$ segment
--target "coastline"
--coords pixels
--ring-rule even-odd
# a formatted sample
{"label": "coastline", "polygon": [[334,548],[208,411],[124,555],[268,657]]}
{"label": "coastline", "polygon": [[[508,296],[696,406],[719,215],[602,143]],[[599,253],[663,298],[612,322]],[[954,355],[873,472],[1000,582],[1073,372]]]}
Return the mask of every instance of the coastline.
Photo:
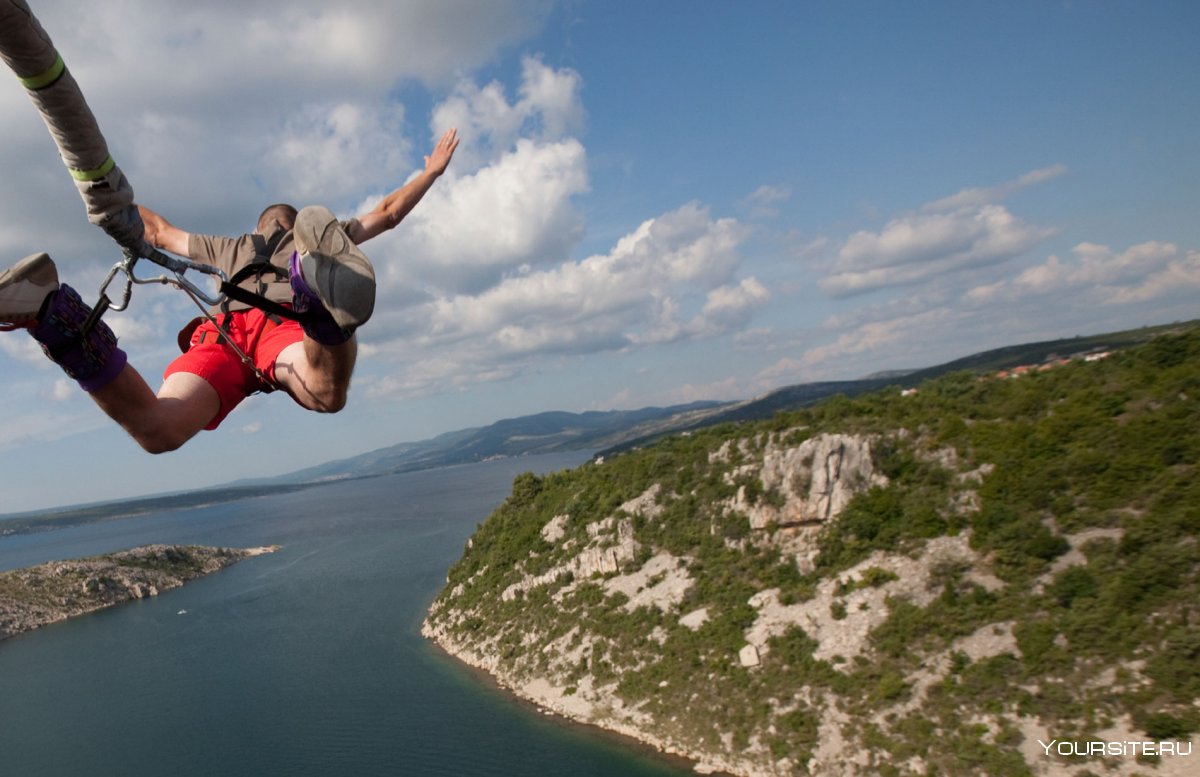
{"label": "coastline", "polygon": [[[574,704],[564,704],[563,690],[547,683],[537,683],[545,692],[540,694],[531,689],[531,684],[520,684],[505,676],[492,664],[468,649],[461,648],[448,639],[444,633],[431,627],[426,619],[421,628],[421,634],[442,653],[463,665],[486,684],[502,690],[520,703],[529,705],[545,717],[556,719],[564,725],[586,727],[592,733],[611,738],[624,746],[634,748],[679,767],[687,768],[698,774],[732,777],[753,774],[740,770],[717,755],[691,751],[639,729],[631,723],[588,714],[594,709],[591,702],[580,699]],[[557,691],[553,696],[548,691]]]}
{"label": "coastline", "polygon": [[[597,737],[681,769],[696,771],[701,764],[696,758],[662,749],[655,742],[647,740],[645,736],[617,730],[585,718],[575,717],[550,707],[537,698],[507,683],[501,678],[487,669],[472,663],[448,649],[436,639],[426,636],[426,642],[433,647],[436,653],[464,669],[477,682],[485,687],[503,692],[511,702],[551,720],[558,725],[587,732],[591,736]],[[718,777],[733,777],[732,773],[720,772],[710,772]]]}
{"label": "coastline", "polygon": [[104,555],[79,559],[56,561],[0,573],[0,641],[58,622],[134,600],[155,596],[164,591],[182,586],[185,582],[213,573],[244,559],[274,552],[279,547],[229,548],[199,546],[149,545]]}

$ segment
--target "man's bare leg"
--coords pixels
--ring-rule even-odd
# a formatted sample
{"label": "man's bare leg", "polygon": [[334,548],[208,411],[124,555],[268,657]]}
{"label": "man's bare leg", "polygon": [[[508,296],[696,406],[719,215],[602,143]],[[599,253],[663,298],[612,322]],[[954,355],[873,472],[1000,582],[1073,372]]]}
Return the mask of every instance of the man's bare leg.
{"label": "man's bare leg", "polygon": [[174,373],[167,378],[156,395],[135,368],[127,363],[115,380],[90,394],[97,405],[126,431],[145,451],[156,454],[176,450],[206,426],[219,410],[220,402],[217,392],[206,380],[189,373]]}
{"label": "man's bare leg", "polygon": [[208,382],[193,374],[173,373],[156,396],[117,345],[114,333],[101,319],[87,323],[94,313],[74,289],[59,283],[56,266],[46,253],[30,255],[0,274],[0,328],[26,328],[54,360],[92,396],[97,405],[151,454],[175,450],[208,424],[220,409],[218,393]]}
{"label": "man's bare leg", "polygon": [[291,344],[281,351],[275,362],[275,379],[302,407],[319,412],[332,413],[340,411],[346,403],[350,380],[356,362],[357,348],[356,337],[338,345],[323,345],[306,336],[303,341]]}

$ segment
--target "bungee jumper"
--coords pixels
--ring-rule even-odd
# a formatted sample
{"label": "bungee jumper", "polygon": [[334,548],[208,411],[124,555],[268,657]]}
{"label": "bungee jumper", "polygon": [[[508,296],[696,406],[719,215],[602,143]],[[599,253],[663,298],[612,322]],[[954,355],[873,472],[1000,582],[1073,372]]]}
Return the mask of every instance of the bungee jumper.
{"label": "bungee jumper", "polygon": [[[0,274],[0,330],[26,329],[58,365],[146,450],[155,454],[176,449],[203,429],[215,429],[234,407],[251,394],[282,389],[304,408],[333,413],[343,408],[357,353],[356,330],[370,318],[375,304],[375,270],[358,245],[398,225],[445,171],[459,142],[455,129],[448,129],[425,159],[424,169],[362,216],[341,222],[322,206],[271,205],[261,214],[253,232],[235,238],[190,234],[151,209],[135,204],[132,187],[110,155],[100,130],[76,83],[25,0],[0,0],[0,55],[18,77],[41,114],[84,201],[90,221],[105,230],[123,249],[124,257],[103,281],[99,302],[89,307],[75,290],[59,280],[56,266],[46,253],[33,254]],[[127,307],[133,283],[167,283],[185,290],[204,312],[180,334],[181,355],[167,367],[161,388],[155,393],[128,360],[102,314]],[[212,295],[186,278],[187,269],[218,278],[220,293]],[[133,266],[146,259],[174,273],[151,279],[136,277]],[[125,273],[125,293],[115,302],[107,297],[107,288],[119,271]],[[162,253],[159,249],[189,258],[183,261]]]}

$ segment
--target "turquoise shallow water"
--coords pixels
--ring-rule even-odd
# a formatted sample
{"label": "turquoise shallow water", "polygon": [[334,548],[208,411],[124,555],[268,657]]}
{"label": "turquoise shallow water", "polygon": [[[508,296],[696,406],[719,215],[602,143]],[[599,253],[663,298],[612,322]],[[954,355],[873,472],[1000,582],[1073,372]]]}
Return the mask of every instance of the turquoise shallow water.
{"label": "turquoise shallow water", "polygon": [[237,546],[282,545],[276,554],[254,558],[155,598],[124,605],[0,642],[0,775],[18,777],[345,775],[685,775],[687,768],[586,728],[564,725],[499,691],[419,637],[422,615],[475,526],[506,496],[516,473],[572,467],[582,455],[503,461],[338,484],[212,507],[0,539],[0,570],[159,542]]}

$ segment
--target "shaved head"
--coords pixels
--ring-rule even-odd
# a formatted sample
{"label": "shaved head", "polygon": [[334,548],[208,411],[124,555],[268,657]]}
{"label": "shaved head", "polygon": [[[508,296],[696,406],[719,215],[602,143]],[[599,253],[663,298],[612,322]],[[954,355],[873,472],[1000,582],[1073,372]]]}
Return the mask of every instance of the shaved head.
{"label": "shaved head", "polygon": [[272,225],[277,222],[286,229],[293,228],[297,212],[296,208],[286,203],[279,203],[268,206],[259,217],[256,228],[256,232],[265,236],[272,230]]}

